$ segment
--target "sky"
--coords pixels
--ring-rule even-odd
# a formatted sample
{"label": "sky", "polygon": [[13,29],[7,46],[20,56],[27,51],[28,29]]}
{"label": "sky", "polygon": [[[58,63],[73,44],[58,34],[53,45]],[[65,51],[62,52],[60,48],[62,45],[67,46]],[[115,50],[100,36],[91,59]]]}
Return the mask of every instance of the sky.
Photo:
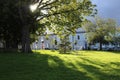
{"label": "sky", "polygon": [[120,0],[91,0],[93,4],[96,4],[98,6],[96,7],[98,11],[98,14],[97,15],[103,18],[112,18],[116,20],[118,25],[120,25]]}

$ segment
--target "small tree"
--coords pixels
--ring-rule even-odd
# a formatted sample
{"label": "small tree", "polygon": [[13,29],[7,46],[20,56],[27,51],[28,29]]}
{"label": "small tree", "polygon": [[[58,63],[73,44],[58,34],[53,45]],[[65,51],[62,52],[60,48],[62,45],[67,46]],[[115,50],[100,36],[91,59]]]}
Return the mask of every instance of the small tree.
{"label": "small tree", "polygon": [[102,50],[102,46],[103,42],[105,44],[108,42],[112,41],[113,36],[115,32],[116,24],[116,22],[112,19],[103,19],[98,17],[95,19],[96,23],[88,22],[88,23],[84,25],[84,29],[85,29],[87,33],[86,32],[87,38],[88,43],[97,43],[97,41],[100,45],[99,46],[100,50]]}
{"label": "small tree", "polygon": [[64,34],[60,37],[61,43],[59,46],[59,52],[62,53],[68,53],[71,49],[71,43],[69,41],[69,35],[65,34]]}
{"label": "small tree", "polygon": [[116,31],[113,37],[112,42],[114,45],[120,45],[120,27],[118,27],[117,26]]}

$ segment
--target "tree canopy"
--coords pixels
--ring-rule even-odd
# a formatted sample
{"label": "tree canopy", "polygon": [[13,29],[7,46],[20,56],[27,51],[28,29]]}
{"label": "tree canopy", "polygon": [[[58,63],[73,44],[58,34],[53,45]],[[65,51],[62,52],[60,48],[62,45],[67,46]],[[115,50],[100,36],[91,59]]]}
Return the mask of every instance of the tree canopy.
{"label": "tree canopy", "polygon": [[98,17],[95,19],[95,23],[89,22],[88,23],[84,25],[84,28],[87,33],[86,36],[87,34],[87,39],[89,43],[100,43],[100,51],[102,48],[102,44],[105,44],[112,41],[113,39],[114,33],[115,35],[116,28],[116,24],[115,20],[111,19],[105,19]]}
{"label": "tree canopy", "polygon": [[[11,0],[13,1],[7,0],[3,0],[5,1],[0,1],[0,4],[3,6],[0,6],[1,10],[0,16],[1,18],[0,23],[1,21],[0,27],[0,31],[1,31],[0,35],[1,41],[2,39],[5,43],[6,45],[12,42],[14,43],[12,44],[16,44],[16,49],[18,44],[22,44],[22,51],[25,52],[31,52],[30,46],[31,38],[34,40],[34,37],[30,37],[32,38],[29,37],[37,34],[35,33],[37,33],[41,34],[45,32],[46,28],[47,29],[54,31],[56,33],[60,34],[63,32],[62,30],[69,32],[75,32],[75,28],[76,30],[82,23],[82,22],[86,21],[85,17],[94,15],[96,12],[95,8],[94,10],[95,5],[92,4],[90,0]],[[34,10],[32,11],[31,12],[30,6],[34,6]],[[10,45],[9,47],[12,47],[11,44]],[[14,42],[15,40],[17,42],[15,43]]]}

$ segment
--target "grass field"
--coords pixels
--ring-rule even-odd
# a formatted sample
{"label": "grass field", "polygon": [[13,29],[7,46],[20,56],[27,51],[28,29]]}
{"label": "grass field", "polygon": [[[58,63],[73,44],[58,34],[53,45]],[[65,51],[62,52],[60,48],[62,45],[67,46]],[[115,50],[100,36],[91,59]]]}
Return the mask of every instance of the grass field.
{"label": "grass field", "polygon": [[24,54],[20,53],[18,54],[10,53],[12,54],[7,53],[3,54],[5,53],[0,54],[0,80],[120,80],[120,52],[113,52],[95,51],[78,51],[70,52],[73,54],[60,54],[56,51],[42,50],[43,51],[36,51],[36,53],[32,54]]}

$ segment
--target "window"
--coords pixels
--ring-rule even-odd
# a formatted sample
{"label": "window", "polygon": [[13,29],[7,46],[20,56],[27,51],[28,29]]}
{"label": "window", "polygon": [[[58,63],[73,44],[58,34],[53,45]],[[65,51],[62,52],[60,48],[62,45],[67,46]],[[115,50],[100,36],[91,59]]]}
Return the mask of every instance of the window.
{"label": "window", "polygon": [[78,35],[77,37],[79,41],[80,37],[80,36]]}
{"label": "window", "polygon": [[55,45],[57,45],[57,40],[55,40]]}

